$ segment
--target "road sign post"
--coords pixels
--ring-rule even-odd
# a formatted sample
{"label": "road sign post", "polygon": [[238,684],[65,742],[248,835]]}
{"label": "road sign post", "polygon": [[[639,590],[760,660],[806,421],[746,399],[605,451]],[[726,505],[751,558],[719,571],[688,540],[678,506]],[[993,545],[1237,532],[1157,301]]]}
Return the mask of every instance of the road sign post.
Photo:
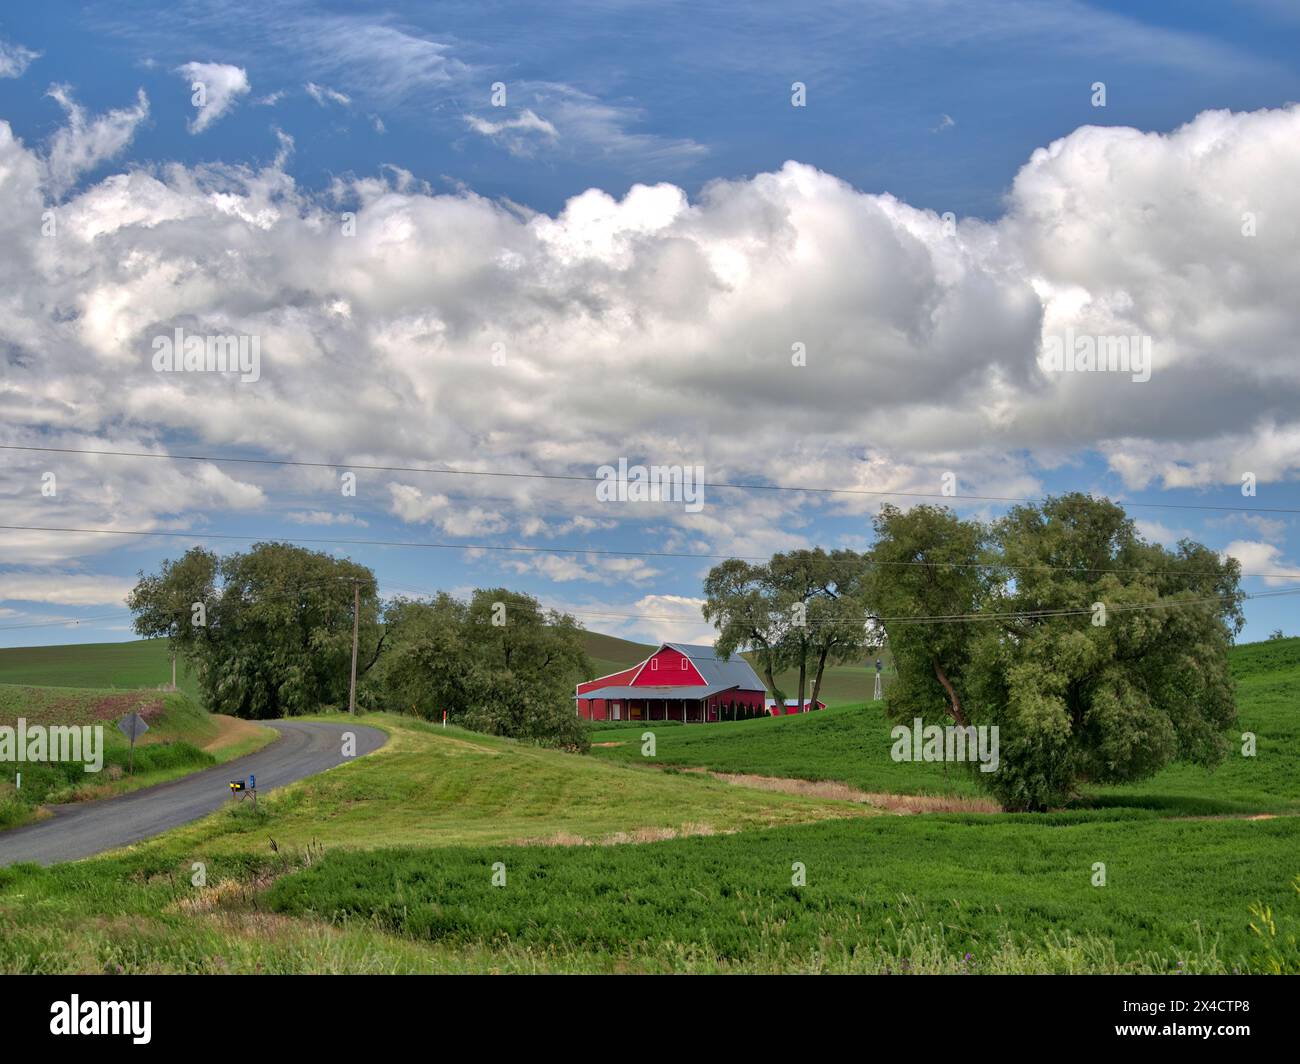
{"label": "road sign post", "polygon": [[149,731],[149,726],[139,714],[133,711],[118,722],[118,728],[130,741],[130,747],[128,775],[133,775],[134,746],[137,738]]}

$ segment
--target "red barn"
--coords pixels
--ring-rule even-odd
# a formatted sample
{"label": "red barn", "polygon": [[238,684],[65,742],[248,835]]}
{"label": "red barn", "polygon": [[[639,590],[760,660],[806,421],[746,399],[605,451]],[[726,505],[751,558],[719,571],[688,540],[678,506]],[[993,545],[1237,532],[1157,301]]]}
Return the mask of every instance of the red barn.
{"label": "red barn", "polygon": [[747,661],[738,655],[721,659],[710,646],[664,643],[647,659],[628,669],[576,685],[577,716],[591,720],[669,720],[697,722],[735,719],[745,712],[762,714],[767,690]]}

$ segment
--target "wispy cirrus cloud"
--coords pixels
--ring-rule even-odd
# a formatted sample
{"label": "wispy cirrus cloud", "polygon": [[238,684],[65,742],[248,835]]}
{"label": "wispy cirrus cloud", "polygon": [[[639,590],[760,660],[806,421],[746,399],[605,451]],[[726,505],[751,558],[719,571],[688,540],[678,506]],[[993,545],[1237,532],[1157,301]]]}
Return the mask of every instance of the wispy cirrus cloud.
{"label": "wispy cirrus cloud", "polygon": [[349,106],[352,102],[351,97],[344,93],[329,87],[312,82],[308,82],[304,87],[309,96],[320,106],[326,107],[330,104],[337,104],[343,106]]}
{"label": "wispy cirrus cloud", "polygon": [[555,142],[559,136],[555,126],[529,109],[524,109],[517,117],[493,121],[474,115],[465,115],[465,121],[471,130],[500,143],[512,154],[525,157],[534,154],[539,141]]}
{"label": "wispy cirrus cloud", "polygon": [[428,92],[462,83],[472,69],[452,54],[452,44],[399,25],[386,18],[357,15],[312,16],[291,19],[293,36],[301,63],[316,75],[343,84],[350,95],[362,92],[382,103],[429,103]]}
{"label": "wispy cirrus cloud", "polygon": [[567,84],[551,82],[521,84],[516,91],[537,110],[525,110],[531,124],[543,123],[553,134],[554,140],[563,140],[575,154],[598,153],[637,163],[683,162],[698,159],[707,154],[707,147],[689,138],[671,137],[638,129],[646,120],[645,109],[633,103],[607,101]]}
{"label": "wispy cirrus cloud", "polygon": [[136,106],[111,111],[93,118],[88,118],[84,109],[75,101],[70,86],[55,84],[47,92],[65,111],[67,122],[52,138],[46,162],[50,183],[59,196],[74,184],[79,176],[120,155],[131,142],[138,127],[149,115],[148,100],[143,90],[137,90]]}
{"label": "wispy cirrus cloud", "polygon": [[18,78],[24,74],[32,62],[39,58],[41,53],[29,49],[19,44],[10,42],[0,39],[0,78]]}
{"label": "wispy cirrus cloud", "polygon": [[192,134],[201,133],[226,114],[234,107],[239,97],[248,94],[251,88],[247,73],[243,68],[228,64],[191,61],[177,68],[176,73],[188,79],[195,94],[195,105],[199,112],[190,122],[188,128]]}
{"label": "wispy cirrus cloud", "polygon": [[0,601],[32,602],[66,606],[124,605],[125,599],[134,584],[133,580],[114,576],[80,573],[56,569],[13,571],[0,573]]}

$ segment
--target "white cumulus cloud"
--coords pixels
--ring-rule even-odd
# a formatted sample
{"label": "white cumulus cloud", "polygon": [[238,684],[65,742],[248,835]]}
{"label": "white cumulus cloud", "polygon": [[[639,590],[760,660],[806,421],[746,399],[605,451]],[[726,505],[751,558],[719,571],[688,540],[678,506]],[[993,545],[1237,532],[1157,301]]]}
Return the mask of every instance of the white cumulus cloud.
{"label": "white cumulus cloud", "polygon": [[[1300,332],[1300,183],[1300,106],[1251,113],[1207,112],[1168,134],[1085,126],[1030,155],[1011,186],[1004,217],[948,222],[887,194],[867,193],[805,163],[706,186],[694,199],[674,184],[634,185],[623,196],[588,189],[551,216],[465,192],[439,194],[397,170],[339,182],[323,196],[301,190],[277,165],[128,168],[70,196],[60,211],[60,241],[43,240],[35,226],[54,180],[39,156],[0,122],[0,292],[0,423],[5,443],[63,436],[148,447],[175,433],[209,448],[313,460],[405,466],[422,457],[463,468],[590,475],[617,459],[704,467],[708,481],[760,480],[888,491],[937,491],[944,471],[955,471],[963,494],[1033,495],[1043,472],[1085,453],[1101,454],[1132,488],[1235,485],[1253,471],[1261,486],[1300,475],[1300,371],[1292,341]],[[842,501],[708,494],[701,514],[670,504],[598,504],[591,483],[462,478],[371,486],[379,509],[455,536],[585,534],[574,518],[649,528],[666,548],[761,555],[805,541],[811,514],[864,512]],[[135,492],[140,467],[101,463],[94,493],[58,502],[75,518],[168,527],[213,498],[251,507],[270,497],[261,471],[221,484],[178,469],[162,491]],[[175,328],[259,336],[262,374],[254,385],[207,373],[154,373],[149,343]],[[1065,333],[1151,337],[1151,379],[1136,384],[1127,373],[1055,372],[1042,363],[1046,339]],[[0,470],[0,489],[20,496],[41,471],[34,462]],[[54,549],[46,536],[5,539],[26,565]],[[605,578],[612,570],[581,559],[571,571]],[[351,236],[339,224],[340,201],[356,216]],[[323,499],[293,505],[309,513],[331,505]],[[105,549],[92,538],[66,549]]]}

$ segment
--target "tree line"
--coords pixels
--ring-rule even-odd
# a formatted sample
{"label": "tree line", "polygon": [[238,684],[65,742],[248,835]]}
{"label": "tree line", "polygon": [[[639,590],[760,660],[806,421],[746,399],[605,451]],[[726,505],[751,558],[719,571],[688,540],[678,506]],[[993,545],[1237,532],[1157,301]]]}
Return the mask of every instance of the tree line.
{"label": "tree line", "polygon": [[[777,674],[795,674],[799,702],[818,699],[827,666],[862,661],[888,647],[897,675],[887,692],[886,713],[900,723],[1000,729],[1000,769],[975,775],[1008,809],[1041,810],[1070,801],[1083,785],[1143,779],[1176,759],[1211,766],[1223,758],[1236,709],[1226,653],[1244,624],[1239,563],[1186,539],[1172,549],[1145,541],[1119,505],[1077,493],[1014,507],[995,520],[963,519],[946,506],[883,507],[874,520],[875,543],[866,551],[812,549],[778,553],[762,565],[732,558],[714,567],[705,578],[703,617],[716,628],[719,652],[748,652],[775,699],[785,699]],[[453,721],[478,730],[573,749],[586,748],[586,730],[574,713],[573,685],[592,676],[577,620],[504,588],[478,589],[466,601],[444,593],[429,601],[380,600],[373,572],[354,562],[278,542],[221,557],[198,547],[139,581],[128,599],[139,635],[166,638],[194,669],[209,709],[258,720],[347,705],[356,602],[358,705]]]}
{"label": "tree line", "polygon": [[1184,538],[1173,549],[1145,541],[1119,504],[1075,493],[1013,508],[996,520],[963,519],[946,506],[883,507],[874,521],[875,544],[862,554],[813,550],[779,554],[761,566],[733,559],[714,567],[705,581],[705,615],[719,630],[719,648],[750,648],[777,697],[776,671],[797,669],[801,705],[808,673],[816,699],[826,663],[848,661],[886,644],[898,675],[887,692],[886,713],[899,723],[1000,729],[1000,769],[975,775],[1009,810],[1041,810],[1070,801],[1084,784],[1120,783],[1146,778],[1176,759],[1211,767],[1224,757],[1236,711],[1227,651],[1244,624],[1239,562]]}
{"label": "tree line", "polygon": [[431,720],[447,720],[480,731],[567,748],[586,748],[586,733],[574,714],[573,687],[591,671],[574,617],[542,608],[534,597],[500,588],[476,590],[467,601],[443,593],[428,603],[399,598],[381,602],[373,572],[355,562],[283,543],[258,543],[247,551],[221,556],[196,547],[177,560],[164,562],[157,574],[141,576],[128,598],[138,635],[164,639],[191,665],[209,710],[249,719],[269,719],[348,707],[354,616],[356,602],[358,707],[391,709]]}

